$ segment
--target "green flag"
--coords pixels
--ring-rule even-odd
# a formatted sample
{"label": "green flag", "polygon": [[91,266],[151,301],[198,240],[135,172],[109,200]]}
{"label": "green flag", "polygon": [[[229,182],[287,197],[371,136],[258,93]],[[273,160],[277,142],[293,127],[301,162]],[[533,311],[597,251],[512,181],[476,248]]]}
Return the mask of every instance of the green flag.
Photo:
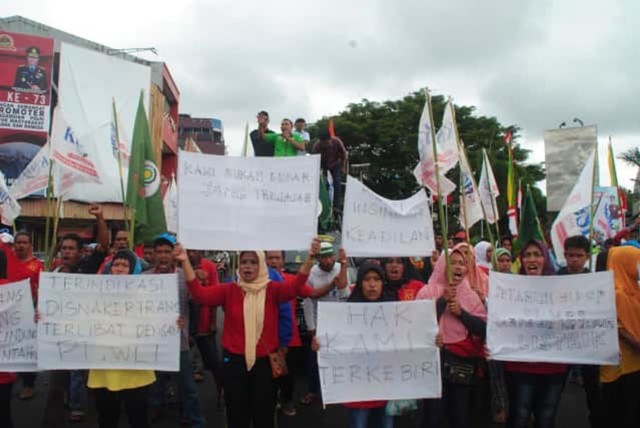
{"label": "green flag", "polygon": [[126,205],[131,208],[134,221],[133,232],[131,243],[135,244],[152,240],[158,235],[166,231],[166,224],[160,182],[160,173],[157,167],[146,114],[143,101],[143,94],[141,93],[134,127],[129,168],[126,201]]}
{"label": "green flag", "polygon": [[322,209],[318,220],[319,232],[325,232],[331,230],[332,224],[332,209],[331,202],[327,188],[327,182],[324,176],[322,174],[320,177],[320,185],[319,196]]}
{"label": "green flag", "polygon": [[532,239],[536,239],[544,243],[544,238],[539,224],[537,212],[535,204],[530,187],[527,187],[526,195],[522,203],[521,214],[521,219],[519,227],[519,232],[518,241],[520,244],[520,248]]}

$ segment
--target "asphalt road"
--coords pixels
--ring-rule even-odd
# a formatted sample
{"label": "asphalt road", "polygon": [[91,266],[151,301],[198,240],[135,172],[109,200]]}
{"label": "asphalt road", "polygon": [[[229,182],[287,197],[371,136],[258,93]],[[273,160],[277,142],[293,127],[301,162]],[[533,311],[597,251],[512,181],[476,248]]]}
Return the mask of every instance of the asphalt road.
{"label": "asphalt road", "polygon": [[[296,416],[292,417],[279,416],[279,427],[284,428],[303,427],[316,428],[326,428],[349,427],[348,411],[343,407],[335,405],[323,410],[321,405],[317,403],[308,407],[298,406]],[[13,412],[15,428],[25,428],[40,427],[44,409],[48,380],[46,375],[41,375],[37,382],[36,395],[32,400],[26,401],[17,400],[18,385],[14,386]],[[558,428],[583,428],[588,427],[586,405],[584,393],[581,387],[570,383],[565,390],[562,401],[557,424]],[[199,384],[201,402],[209,427],[224,427],[224,413],[217,410],[215,388],[211,377],[207,372],[204,382]],[[180,427],[180,422],[177,406],[169,404],[165,410],[161,419],[153,423],[153,428],[173,428]],[[397,419],[396,428],[408,428],[419,427],[420,417],[420,412],[415,412],[410,415]],[[98,427],[95,421],[95,413],[90,409],[87,419],[82,423],[68,423],[67,427],[82,428]],[[305,391],[305,383],[303,377],[298,377],[296,384],[296,395],[299,399]],[[122,419],[120,427],[127,427],[126,423]]]}

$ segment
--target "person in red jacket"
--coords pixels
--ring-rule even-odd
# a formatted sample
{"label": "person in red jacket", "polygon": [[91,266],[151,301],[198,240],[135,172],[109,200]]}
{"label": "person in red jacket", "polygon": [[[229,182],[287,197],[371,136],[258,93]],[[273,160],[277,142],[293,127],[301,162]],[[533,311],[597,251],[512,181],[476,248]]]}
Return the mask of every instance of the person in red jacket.
{"label": "person in red jacket", "polygon": [[[5,427],[12,427],[11,404],[11,392],[13,385],[17,378],[15,373],[4,372],[0,372],[0,426]],[[2,248],[0,251],[0,286],[1,286],[10,282],[7,278],[7,262],[6,249]]]}
{"label": "person in red jacket", "polygon": [[[532,414],[538,427],[551,428],[555,426],[556,414],[564,387],[568,369],[567,364],[547,363],[504,362],[504,365],[509,404],[507,427],[529,427]],[[523,246],[521,253],[521,263],[520,274],[527,275],[554,275],[555,272],[545,245],[536,240],[531,240]]]}
{"label": "person in red jacket", "polygon": [[264,251],[244,251],[240,253],[237,283],[232,283],[217,287],[205,287],[198,281],[185,250],[177,248],[176,259],[181,262],[191,296],[196,303],[208,306],[222,306],[225,312],[222,336],[223,359],[222,366],[222,379],[225,396],[227,427],[232,428],[274,428],[276,401],[276,385],[268,355],[275,353],[279,349],[278,326],[279,303],[287,302],[298,295],[306,296],[311,288],[305,286],[315,256],[319,253],[320,240],[314,239],[305,262],[293,282],[280,283],[269,280]]}

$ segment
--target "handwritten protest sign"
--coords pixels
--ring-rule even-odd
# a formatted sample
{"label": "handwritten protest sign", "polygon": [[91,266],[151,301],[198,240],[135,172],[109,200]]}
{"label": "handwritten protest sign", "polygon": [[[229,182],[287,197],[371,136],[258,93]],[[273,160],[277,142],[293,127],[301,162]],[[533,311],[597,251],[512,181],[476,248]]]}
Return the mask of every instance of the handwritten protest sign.
{"label": "handwritten protest sign", "polygon": [[210,155],[182,151],[179,156],[178,179],[178,237],[187,248],[199,249],[254,250],[274,248],[286,250],[305,249],[316,233],[319,185],[319,156],[271,158],[246,158]]}
{"label": "handwritten protest sign", "polygon": [[37,371],[37,351],[36,328],[34,320],[34,311],[29,280],[24,280],[15,283],[0,285],[0,371],[21,372]]}
{"label": "handwritten protest sign", "polygon": [[433,398],[441,396],[441,384],[439,352],[434,342],[438,329],[434,302],[429,300],[408,302],[360,303],[319,302],[318,327],[317,338],[321,346],[318,355],[318,361],[323,400],[325,404],[370,400]]}
{"label": "handwritten protest sign", "polygon": [[40,277],[40,292],[38,306],[41,318],[38,324],[38,368],[43,369],[150,369],[168,371],[179,371],[179,355],[180,333],[177,322],[180,313],[177,286],[177,275],[89,275],[54,273],[42,273]]}
{"label": "handwritten protest sign", "polygon": [[612,271],[598,273],[560,276],[524,276],[491,272],[490,277],[488,309],[488,336],[487,343],[491,354],[496,360],[531,362],[548,362],[605,365],[618,364],[618,335],[613,277]]}
{"label": "handwritten protest sign", "polygon": [[408,199],[395,201],[384,198],[376,194],[354,178],[348,176],[344,206],[342,236],[344,248],[348,255],[358,257],[399,256],[422,256],[430,254],[435,247],[432,220],[427,197],[424,191],[420,191]]}

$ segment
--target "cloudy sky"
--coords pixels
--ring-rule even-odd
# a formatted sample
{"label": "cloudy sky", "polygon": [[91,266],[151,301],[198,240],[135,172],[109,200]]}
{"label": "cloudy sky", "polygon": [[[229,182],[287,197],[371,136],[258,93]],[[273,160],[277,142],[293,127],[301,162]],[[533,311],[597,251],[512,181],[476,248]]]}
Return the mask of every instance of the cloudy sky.
{"label": "cloudy sky", "polygon": [[[114,48],[154,46],[169,66],[182,94],[180,111],[197,116],[222,118],[231,154],[240,152],[246,121],[254,125],[256,111],[266,109],[276,121],[283,117],[304,117],[309,121],[340,112],[347,104],[365,98],[372,100],[396,99],[427,85],[436,93],[452,96],[457,103],[476,105],[480,114],[495,116],[504,124],[518,124],[523,130],[521,143],[533,150],[532,161],[544,161],[543,131],[564,121],[571,124],[574,117],[598,125],[602,157],[610,134],[617,153],[640,144],[640,80],[638,76],[637,42],[640,38],[640,2],[629,0],[498,1],[368,0],[279,0],[267,2],[240,0],[111,0],[105,3],[70,0],[0,0],[0,10],[4,16],[20,15]],[[637,171],[618,162],[620,184],[630,188]],[[602,168],[603,184],[608,184],[606,168]]]}

